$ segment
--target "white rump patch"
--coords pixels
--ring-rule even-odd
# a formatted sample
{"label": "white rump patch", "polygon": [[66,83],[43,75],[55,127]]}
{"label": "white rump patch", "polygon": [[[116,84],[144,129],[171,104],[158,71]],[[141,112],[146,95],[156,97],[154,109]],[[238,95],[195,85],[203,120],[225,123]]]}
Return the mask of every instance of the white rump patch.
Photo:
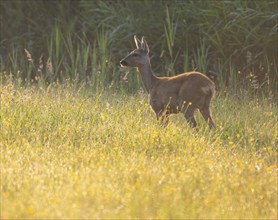
{"label": "white rump patch", "polygon": [[207,86],[203,87],[201,87],[201,90],[206,94],[208,94],[211,90],[212,89],[210,85]]}

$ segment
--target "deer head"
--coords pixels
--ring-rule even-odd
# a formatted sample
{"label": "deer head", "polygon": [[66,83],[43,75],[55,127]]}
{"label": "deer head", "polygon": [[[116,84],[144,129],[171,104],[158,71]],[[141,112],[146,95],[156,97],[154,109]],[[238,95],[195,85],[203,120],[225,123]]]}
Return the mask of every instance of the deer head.
{"label": "deer head", "polygon": [[136,35],[135,34],[134,39],[136,45],[136,49],[129,53],[125,58],[120,61],[121,66],[139,67],[146,64],[150,62],[148,54],[149,54],[149,48],[147,43],[143,36],[141,40],[141,41],[138,39]]}

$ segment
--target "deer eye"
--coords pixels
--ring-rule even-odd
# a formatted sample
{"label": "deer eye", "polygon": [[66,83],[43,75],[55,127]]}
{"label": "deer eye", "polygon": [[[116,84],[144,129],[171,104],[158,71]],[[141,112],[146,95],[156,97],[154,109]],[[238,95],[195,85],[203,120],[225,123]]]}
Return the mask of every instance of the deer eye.
{"label": "deer eye", "polygon": [[133,56],[138,57],[139,55],[140,54],[134,53]]}

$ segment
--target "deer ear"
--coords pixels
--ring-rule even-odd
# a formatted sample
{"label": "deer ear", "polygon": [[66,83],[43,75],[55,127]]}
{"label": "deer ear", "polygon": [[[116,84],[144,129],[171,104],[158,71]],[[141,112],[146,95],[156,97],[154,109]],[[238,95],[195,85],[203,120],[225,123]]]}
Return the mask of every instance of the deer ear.
{"label": "deer ear", "polygon": [[134,40],[137,48],[139,48],[139,45],[140,41],[136,35],[134,35]]}
{"label": "deer ear", "polygon": [[147,42],[143,36],[141,41],[142,49],[148,53],[149,53],[149,47],[147,43]]}

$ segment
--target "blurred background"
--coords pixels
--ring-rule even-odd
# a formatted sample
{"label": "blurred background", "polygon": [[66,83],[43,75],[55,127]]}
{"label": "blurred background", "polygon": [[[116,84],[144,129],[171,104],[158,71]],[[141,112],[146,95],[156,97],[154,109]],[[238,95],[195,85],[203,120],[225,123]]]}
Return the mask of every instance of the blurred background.
{"label": "blurred background", "polygon": [[[82,0],[0,0],[0,68],[2,79],[8,76],[26,82],[34,82],[39,81],[45,83],[72,81],[93,86],[123,88],[128,91],[136,91],[142,84],[136,70],[124,70],[120,68],[119,61],[129,52],[135,48],[133,38],[135,34],[140,38],[144,35],[151,50],[150,55],[154,72],[161,76],[170,76],[187,71],[197,70],[205,73],[215,80],[218,87],[241,89],[249,88],[253,91],[264,91],[271,95],[277,94],[278,82],[278,63],[277,59],[278,35],[278,0],[184,0],[124,0],[96,0],[92,1]],[[126,71],[132,73],[125,77]]]}

